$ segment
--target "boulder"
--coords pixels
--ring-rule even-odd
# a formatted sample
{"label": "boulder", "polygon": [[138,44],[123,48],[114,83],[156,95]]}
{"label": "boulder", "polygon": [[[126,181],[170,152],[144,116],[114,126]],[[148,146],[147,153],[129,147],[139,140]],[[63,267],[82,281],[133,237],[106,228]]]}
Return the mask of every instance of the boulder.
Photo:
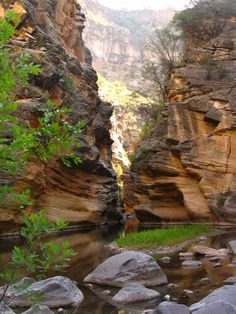
{"label": "boulder", "polygon": [[137,282],[146,286],[156,286],[166,284],[168,281],[166,275],[164,274],[154,258],[149,255],[140,252],[128,251],[120,254],[115,255],[111,257],[106,260],[84,279],[84,282],[89,283],[95,283],[101,285],[105,285],[117,287],[122,287],[129,283]]}
{"label": "boulder", "polygon": [[231,304],[227,302],[220,300],[219,300],[206,305],[198,310],[193,312],[193,314],[236,314],[236,308]]}
{"label": "boulder", "polygon": [[192,249],[193,253],[201,255],[203,255],[211,257],[219,256],[220,257],[224,257],[228,255],[229,254],[229,250],[227,249],[219,249],[219,250],[203,246],[194,246]]}
{"label": "boulder", "polygon": [[195,255],[191,252],[181,252],[183,253],[179,253],[179,257],[182,259],[192,259],[194,256]]}
{"label": "boulder", "polygon": [[68,278],[60,276],[49,278],[44,280],[33,283],[31,286],[22,292],[20,291],[13,291],[10,297],[10,306],[15,307],[24,307],[31,306],[31,303],[29,299],[28,294],[33,293],[42,293],[42,298],[37,302],[41,305],[45,305],[51,308],[56,308],[64,306],[67,307],[78,306],[83,300],[83,295],[79,288],[77,287],[75,283]]}
{"label": "boulder", "polygon": [[236,307],[236,286],[232,285],[226,285],[222,287],[217,289],[211,293],[206,297],[197,303],[193,304],[190,308],[191,311],[195,311],[201,309],[201,308],[205,308],[207,304],[213,303],[219,300],[229,303],[235,307]]}
{"label": "boulder", "polygon": [[171,302],[162,302],[159,306],[158,308],[162,314],[190,314],[190,310],[184,305]]}
{"label": "boulder", "polygon": [[202,264],[202,262],[198,261],[184,261],[182,264],[183,267],[188,268],[197,268],[201,266]]}
{"label": "boulder", "polygon": [[230,251],[234,254],[236,254],[236,240],[232,240],[234,241],[230,241],[228,244]]}
{"label": "boulder", "polygon": [[114,301],[118,303],[124,303],[122,304],[141,302],[159,298],[160,297],[160,293],[154,290],[145,288],[144,286],[138,283],[130,283],[123,287],[112,299]]}
{"label": "boulder", "polygon": [[0,313],[7,314],[14,314],[16,313],[12,311],[6,304],[0,303]]}
{"label": "boulder", "polygon": [[21,314],[54,314],[54,312],[50,310],[47,306],[39,305],[34,305],[36,306],[32,306],[31,308]]}

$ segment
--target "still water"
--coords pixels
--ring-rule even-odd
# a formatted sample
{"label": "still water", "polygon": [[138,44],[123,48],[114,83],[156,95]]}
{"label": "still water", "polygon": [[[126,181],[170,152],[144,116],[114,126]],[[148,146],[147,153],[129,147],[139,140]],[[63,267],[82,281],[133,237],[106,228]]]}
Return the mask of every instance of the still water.
{"label": "still water", "polygon": [[[139,313],[144,309],[156,308],[156,301],[148,304],[141,304],[134,306],[124,307],[122,306],[118,309],[111,301],[112,295],[118,291],[114,288],[106,287],[97,287],[90,288],[83,285],[83,279],[104,260],[111,255],[104,245],[125,234],[123,228],[118,226],[104,227],[93,230],[75,231],[65,232],[53,238],[54,241],[59,242],[68,241],[77,255],[72,258],[71,266],[66,271],[64,275],[79,283],[79,286],[85,297],[83,302],[78,309],[66,312],[69,314],[117,314]],[[166,287],[157,287],[156,290],[160,292],[163,297],[168,294],[177,301],[184,304],[189,305],[199,300],[218,287],[222,286],[224,280],[231,276],[236,275],[236,267],[228,266],[234,257],[230,257],[221,261],[215,268],[216,261],[212,261],[202,258],[202,266],[194,269],[187,269],[182,267],[178,254],[171,254],[171,263],[165,264],[159,260],[161,256],[157,255],[154,256],[163,270],[166,274],[170,283],[174,283],[179,285],[179,289],[171,290]],[[236,238],[236,232],[225,232],[225,234],[211,237],[200,245],[209,246],[217,249],[226,247],[228,242]],[[0,265],[6,264],[10,257],[11,248],[20,240],[16,238],[0,238]],[[190,297],[186,297],[184,290],[193,290],[193,295]],[[209,284],[202,284],[199,280],[206,277],[209,279]],[[185,249],[187,252],[191,247]]]}

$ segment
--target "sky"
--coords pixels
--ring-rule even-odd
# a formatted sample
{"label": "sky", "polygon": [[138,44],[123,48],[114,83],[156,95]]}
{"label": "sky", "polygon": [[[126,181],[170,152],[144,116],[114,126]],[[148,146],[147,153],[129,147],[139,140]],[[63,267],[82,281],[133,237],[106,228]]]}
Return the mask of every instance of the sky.
{"label": "sky", "polygon": [[139,9],[161,9],[170,7],[175,9],[178,10],[183,9],[189,2],[189,0],[98,0],[100,3],[108,7],[115,9],[130,9],[134,10]]}

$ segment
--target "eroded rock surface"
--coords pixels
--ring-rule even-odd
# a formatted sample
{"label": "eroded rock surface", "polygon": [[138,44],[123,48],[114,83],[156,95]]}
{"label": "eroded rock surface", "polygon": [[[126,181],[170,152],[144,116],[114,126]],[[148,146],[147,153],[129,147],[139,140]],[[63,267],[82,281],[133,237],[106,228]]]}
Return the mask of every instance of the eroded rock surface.
{"label": "eroded rock surface", "polygon": [[[136,155],[136,159],[131,168],[131,172],[125,176],[126,188],[125,203],[134,208],[138,218],[142,221],[154,221],[226,220],[233,221],[236,217],[236,165],[235,161],[236,153],[236,84],[235,80],[236,72],[236,21],[232,19],[217,38],[207,43],[204,47],[200,47],[190,50],[194,58],[194,62],[174,71],[166,88],[169,101],[165,107],[162,120],[152,131],[148,139],[144,142],[143,147]],[[210,69],[204,63],[206,57],[214,63]],[[230,43],[226,48],[226,42]]]}
{"label": "eroded rock surface", "polygon": [[129,283],[135,282],[143,285],[151,287],[166,284],[168,279],[159,266],[154,259],[154,258],[149,255],[138,252],[128,251],[123,253],[115,255],[111,257],[106,260],[100,265],[90,274],[84,279],[84,282],[89,283],[93,283],[101,285],[105,285],[117,287],[122,287]]}
{"label": "eroded rock surface", "polygon": [[[37,77],[33,79],[30,86],[26,88],[18,87],[17,92],[17,97],[20,104],[18,111],[19,120],[23,123],[29,123],[33,128],[38,126],[38,113],[45,105],[49,99],[60,107],[65,107],[71,110],[67,117],[68,122],[73,123],[83,120],[85,124],[79,140],[81,146],[76,150],[76,154],[81,157],[83,164],[69,168],[64,167],[60,161],[44,162],[37,160],[32,160],[27,166],[26,174],[18,181],[16,186],[17,190],[28,189],[32,190],[32,196],[36,201],[37,208],[46,210],[50,219],[54,220],[60,218],[72,223],[90,224],[99,224],[111,220],[119,220],[120,215],[117,209],[118,192],[115,175],[111,163],[112,157],[111,146],[112,142],[109,132],[111,127],[110,118],[112,114],[112,108],[110,104],[102,102],[98,96],[97,76],[91,65],[91,56],[89,51],[85,46],[82,37],[82,32],[84,28],[85,15],[81,12],[80,4],[75,0],[21,0],[13,2],[13,9],[20,13],[21,21],[19,29],[11,44],[18,53],[31,52],[35,63],[42,65],[42,73]],[[14,209],[0,212],[0,221],[15,221],[16,217]]]}

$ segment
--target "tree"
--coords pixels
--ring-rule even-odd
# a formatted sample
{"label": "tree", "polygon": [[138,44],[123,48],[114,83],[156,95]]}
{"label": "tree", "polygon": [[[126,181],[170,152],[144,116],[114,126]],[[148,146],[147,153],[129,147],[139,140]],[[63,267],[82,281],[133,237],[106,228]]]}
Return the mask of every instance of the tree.
{"label": "tree", "polygon": [[166,102],[165,83],[173,69],[177,66],[180,61],[182,43],[179,39],[179,37],[173,30],[170,26],[161,29],[155,28],[153,33],[146,46],[147,51],[145,60],[143,68],[143,76],[151,82],[154,90],[155,96],[159,96],[159,98],[162,102]]}
{"label": "tree", "polygon": [[182,37],[193,43],[198,42],[205,42],[212,38],[216,37],[222,30],[225,26],[229,17],[236,14],[236,4],[234,0],[191,0],[189,8],[188,8],[176,14],[174,18],[173,22],[176,28],[182,32]]}

